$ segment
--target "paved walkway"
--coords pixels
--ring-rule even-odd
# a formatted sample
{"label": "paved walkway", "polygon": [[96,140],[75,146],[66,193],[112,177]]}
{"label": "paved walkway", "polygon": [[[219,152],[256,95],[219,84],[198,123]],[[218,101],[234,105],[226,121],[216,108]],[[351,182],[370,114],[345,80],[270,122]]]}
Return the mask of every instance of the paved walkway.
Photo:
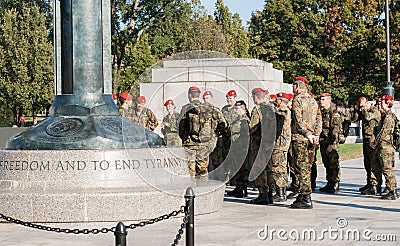
{"label": "paved walkway", "polygon": [[[362,165],[362,158],[342,162],[341,194],[322,194],[317,192],[312,195],[314,210],[295,210],[287,208],[292,201],[266,206],[248,205],[249,199],[237,199],[226,197],[222,208],[219,212],[206,215],[196,216],[195,227],[195,239],[196,245],[208,246],[227,245],[344,245],[400,245],[400,199],[393,201],[384,201],[372,196],[361,196],[357,190],[365,183],[365,175]],[[11,246],[15,245],[22,246],[50,245],[65,246],[69,245],[90,246],[115,245],[113,233],[93,235],[73,235],[42,231],[8,223],[0,222],[0,245]],[[173,218],[152,225],[128,231],[127,246],[141,245],[146,246],[171,245],[183,218]],[[53,227],[72,228],[99,228],[116,226],[115,223],[87,224],[45,224]],[[324,180],[325,172],[323,166],[319,165],[318,169],[319,173],[317,187],[321,187],[326,184]],[[396,156],[396,171],[398,184],[400,184],[400,173],[398,156]],[[256,197],[256,192],[250,191],[251,197]],[[178,245],[185,245],[184,238]],[[356,240],[359,234],[360,241]]]}

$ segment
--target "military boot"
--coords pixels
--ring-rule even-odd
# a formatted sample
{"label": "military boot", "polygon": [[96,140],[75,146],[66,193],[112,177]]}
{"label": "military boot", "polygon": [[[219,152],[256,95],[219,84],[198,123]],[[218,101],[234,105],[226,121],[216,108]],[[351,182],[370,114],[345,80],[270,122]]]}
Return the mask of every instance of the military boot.
{"label": "military boot", "polygon": [[386,195],[381,196],[381,199],[386,200],[395,200],[399,197],[398,196],[397,190],[393,190],[389,191]]}
{"label": "military boot", "polygon": [[294,209],[312,209],[313,207],[310,195],[305,195],[299,194],[295,201],[292,203],[290,207]]}
{"label": "military boot", "polygon": [[269,202],[270,200],[268,196],[268,193],[259,193],[258,197],[254,199],[250,200],[250,204],[262,205],[266,205],[270,204]]}
{"label": "military boot", "polygon": [[236,186],[234,190],[230,191],[227,192],[227,195],[230,196],[237,197],[241,192],[242,194],[241,196],[243,197],[243,193],[242,189],[238,186]]}
{"label": "military boot", "polygon": [[372,185],[369,187],[370,188],[361,192],[362,195],[376,195],[377,193],[377,187],[376,185]]}
{"label": "military boot", "polygon": [[289,194],[287,195],[287,199],[293,199],[298,197],[298,192],[296,187],[294,187],[293,191]]}
{"label": "military boot", "polygon": [[268,194],[269,204],[273,204],[274,200],[273,202],[273,194],[271,190],[269,193],[268,191]]}
{"label": "military boot", "polygon": [[366,185],[360,188],[359,187],[359,191],[363,191],[369,189],[371,185],[372,184],[367,183]]}
{"label": "military boot", "polygon": [[332,184],[331,180],[330,182],[329,180],[325,186],[320,188],[319,191],[322,192],[327,192],[327,190],[331,189]]}
{"label": "military boot", "polygon": [[285,202],[287,200],[286,193],[286,188],[278,188],[276,193],[274,197],[273,196],[273,201],[276,202]]}
{"label": "military boot", "polygon": [[248,197],[248,194],[247,187],[248,186],[244,185],[242,187],[243,192],[243,196],[246,197]]}
{"label": "military boot", "polygon": [[381,193],[382,196],[387,195],[389,193],[389,189],[390,188],[386,187],[385,188]]}
{"label": "military boot", "polygon": [[339,193],[339,182],[333,182],[331,186],[327,188],[329,189],[326,190],[326,193],[335,193],[335,194]]}

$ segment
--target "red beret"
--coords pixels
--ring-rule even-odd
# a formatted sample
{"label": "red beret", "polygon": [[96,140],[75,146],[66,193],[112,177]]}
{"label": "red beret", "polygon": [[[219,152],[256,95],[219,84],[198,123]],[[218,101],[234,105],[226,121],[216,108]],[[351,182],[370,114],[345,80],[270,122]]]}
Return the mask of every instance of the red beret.
{"label": "red beret", "polygon": [[194,86],[191,86],[189,89],[189,91],[196,91],[201,92],[201,91],[198,87]]}
{"label": "red beret", "polygon": [[323,93],[319,96],[322,97],[329,97],[332,96],[328,93]]}
{"label": "red beret", "polygon": [[294,96],[292,93],[289,93],[288,95],[287,93],[289,100],[291,100],[295,97]]}
{"label": "red beret", "polygon": [[362,96],[358,98],[357,105],[359,107],[362,100],[366,100],[367,99],[363,96]]}
{"label": "red beret", "polygon": [[269,92],[266,88],[264,91],[265,96],[266,95],[270,94],[269,93]]}
{"label": "red beret", "polygon": [[212,95],[211,96],[213,95],[211,91],[205,91],[203,95],[203,98],[208,95]]}
{"label": "red beret", "polygon": [[292,99],[291,95],[286,93],[283,93],[282,97],[285,99],[290,100]]}
{"label": "red beret", "polygon": [[164,104],[164,106],[167,106],[171,104],[175,104],[173,102],[173,100],[167,100]]}
{"label": "red beret", "polygon": [[120,97],[124,99],[125,100],[132,100],[133,98],[133,96],[127,92],[122,92],[120,95]]}
{"label": "red beret", "polygon": [[140,96],[137,98],[137,102],[140,103],[145,103],[146,101],[146,100],[145,96]]}
{"label": "red beret", "polygon": [[117,99],[117,95],[116,94],[112,94],[112,99],[115,100]]}
{"label": "red beret", "polygon": [[393,96],[392,96],[388,94],[387,94],[383,96],[382,99],[383,100],[394,100]]}
{"label": "red beret", "polygon": [[308,94],[311,95],[312,95],[312,92],[311,91],[307,91]]}
{"label": "red beret", "polygon": [[277,98],[277,95],[273,94],[272,95],[271,93],[270,98],[273,99]]}
{"label": "red beret", "polygon": [[308,81],[305,77],[301,76],[298,76],[294,78],[294,82],[299,81],[303,81],[307,84],[305,85],[308,85]]}
{"label": "red beret", "polygon": [[265,91],[261,88],[255,88],[252,90],[252,94],[254,94],[262,91],[263,92]]}
{"label": "red beret", "polygon": [[235,90],[231,90],[227,92],[226,97],[237,96],[237,94]]}

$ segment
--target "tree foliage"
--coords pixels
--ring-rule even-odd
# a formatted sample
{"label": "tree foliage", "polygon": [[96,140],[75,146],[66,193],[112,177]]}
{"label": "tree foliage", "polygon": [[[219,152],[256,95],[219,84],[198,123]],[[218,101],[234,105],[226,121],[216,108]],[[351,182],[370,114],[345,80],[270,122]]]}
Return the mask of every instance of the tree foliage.
{"label": "tree foliage", "polygon": [[20,114],[27,110],[31,111],[34,117],[38,110],[49,105],[54,97],[53,92],[53,69],[52,44],[48,40],[48,30],[46,26],[46,19],[37,6],[30,6],[24,4],[19,10],[15,9],[5,10],[1,16],[0,31],[0,59],[2,63],[0,67],[0,99],[4,103],[12,110],[14,123],[16,123]]}
{"label": "tree foliage", "polygon": [[[382,15],[384,8],[381,1],[374,0],[368,1],[356,1],[342,0],[338,1],[282,0],[265,0],[264,10],[254,13],[250,22],[249,33],[251,46],[250,54],[254,57],[273,63],[275,67],[284,71],[284,80],[290,82],[295,75],[302,75],[308,77],[311,82],[312,91],[317,94],[324,92],[330,92],[335,98],[352,104],[362,94],[371,98],[381,93],[385,79],[385,50],[384,25]],[[391,25],[395,30],[391,34],[392,43],[392,53],[394,73],[392,79],[398,80],[399,72],[394,64],[398,64],[399,51],[398,46],[398,18],[399,14],[398,3],[393,2],[391,6],[391,13],[393,21]]]}

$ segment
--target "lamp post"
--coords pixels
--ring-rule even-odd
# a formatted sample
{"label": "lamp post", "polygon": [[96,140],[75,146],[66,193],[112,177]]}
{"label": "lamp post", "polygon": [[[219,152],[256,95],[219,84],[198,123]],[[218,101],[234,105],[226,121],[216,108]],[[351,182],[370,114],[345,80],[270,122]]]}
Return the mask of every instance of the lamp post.
{"label": "lamp post", "polygon": [[383,89],[383,94],[389,94],[393,96],[394,96],[395,92],[393,85],[394,83],[390,81],[390,40],[389,21],[389,5],[388,0],[385,0],[385,22],[386,42],[386,61],[387,79],[385,85],[385,87]]}

